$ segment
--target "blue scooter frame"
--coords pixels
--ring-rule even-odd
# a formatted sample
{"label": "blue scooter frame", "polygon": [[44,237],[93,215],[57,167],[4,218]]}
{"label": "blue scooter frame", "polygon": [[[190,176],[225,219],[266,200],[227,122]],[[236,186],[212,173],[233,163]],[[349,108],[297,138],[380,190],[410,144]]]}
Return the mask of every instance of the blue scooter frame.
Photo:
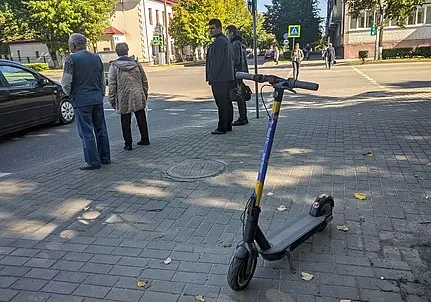
{"label": "blue scooter frame", "polygon": [[261,201],[268,165],[280,112],[283,97],[285,89],[292,90],[295,88],[299,88],[311,90],[318,90],[318,84],[309,82],[305,82],[292,79],[283,79],[276,76],[256,75],[238,72],[236,75],[237,79],[247,79],[262,83],[268,82],[274,87],[274,99],[264,146],[259,170],[254,192],[250,198],[246,208],[246,218],[243,235],[243,240],[238,244],[233,258],[230,264],[228,275],[228,282],[230,287],[234,290],[242,290],[247,287],[253,276],[257,263],[257,258],[259,254],[266,260],[271,261],[278,260],[287,256],[293,273],[294,273],[291,262],[290,255],[291,251],[317,232],[322,231],[332,219],[332,211],[334,204],[333,198],[326,195],[322,195],[314,201],[309,212],[294,218],[286,227],[270,240],[267,239],[258,225],[259,216],[261,211]]}

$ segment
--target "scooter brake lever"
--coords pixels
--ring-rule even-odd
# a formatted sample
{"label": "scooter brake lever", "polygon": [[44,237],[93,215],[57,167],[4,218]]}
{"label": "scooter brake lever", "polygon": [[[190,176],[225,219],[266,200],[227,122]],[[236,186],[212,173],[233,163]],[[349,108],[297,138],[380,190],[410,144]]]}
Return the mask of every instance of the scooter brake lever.
{"label": "scooter brake lever", "polygon": [[297,93],[294,89],[290,88],[288,88],[286,89],[296,95]]}

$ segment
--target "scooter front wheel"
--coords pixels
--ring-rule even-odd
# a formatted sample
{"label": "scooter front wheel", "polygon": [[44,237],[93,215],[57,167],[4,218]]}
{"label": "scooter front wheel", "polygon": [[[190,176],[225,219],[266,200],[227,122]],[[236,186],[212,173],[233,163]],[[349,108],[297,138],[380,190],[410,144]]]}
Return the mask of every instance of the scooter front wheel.
{"label": "scooter front wheel", "polygon": [[248,269],[250,253],[245,258],[241,258],[234,256],[231,261],[227,277],[229,286],[232,290],[239,291],[244,289],[247,287],[251,280],[255,271],[257,264],[257,258],[251,260],[251,267]]}

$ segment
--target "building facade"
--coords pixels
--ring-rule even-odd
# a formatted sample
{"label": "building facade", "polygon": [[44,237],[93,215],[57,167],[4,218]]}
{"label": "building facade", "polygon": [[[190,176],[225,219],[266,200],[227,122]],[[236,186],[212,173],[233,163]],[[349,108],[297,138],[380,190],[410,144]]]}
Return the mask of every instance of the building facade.
{"label": "building facade", "polygon": [[[371,36],[371,28],[376,23],[378,15],[375,12],[367,11],[362,12],[358,19],[354,19],[348,13],[348,8],[345,0],[328,0],[328,6],[326,28],[326,32],[327,36],[336,48],[337,56],[347,58],[357,58],[359,51],[365,50],[369,50],[369,56],[374,56],[374,48],[376,36]],[[383,37],[383,49],[410,47],[431,46],[431,0],[428,3],[418,8],[410,15],[404,28],[398,27],[395,21],[390,21],[384,30]]]}
{"label": "building facade", "polygon": [[96,45],[96,49],[103,61],[108,61],[116,57],[115,50],[115,45],[119,42],[127,42],[130,50],[128,55],[134,55],[140,62],[158,63],[159,58],[158,54],[166,50],[166,44],[169,43],[170,57],[173,58],[174,54],[174,49],[173,40],[169,35],[166,39],[166,30],[172,17],[172,4],[176,1],[172,0],[166,0],[167,25],[165,19],[165,5],[164,0],[122,0],[117,4],[115,12],[111,20],[110,26],[106,29],[104,34]]}
{"label": "building facade", "polygon": [[[28,40],[19,40],[7,43],[9,49],[9,53],[2,56],[0,54],[0,58],[2,57],[23,63],[48,63],[49,67],[54,67],[54,63],[51,58],[50,54],[46,45],[37,41],[33,39]],[[63,64],[64,57],[59,54],[56,55],[60,65]]]}

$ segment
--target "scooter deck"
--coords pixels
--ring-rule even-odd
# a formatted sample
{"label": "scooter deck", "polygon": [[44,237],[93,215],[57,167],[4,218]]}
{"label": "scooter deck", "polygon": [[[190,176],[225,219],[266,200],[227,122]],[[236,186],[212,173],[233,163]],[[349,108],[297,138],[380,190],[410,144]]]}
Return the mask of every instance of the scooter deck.
{"label": "scooter deck", "polygon": [[328,218],[332,218],[332,215],[315,217],[307,214],[296,215],[289,220],[282,230],[278,232],[273,238],[269,239],[269,242],[272,248],[265,250],[260,250],[259,252],[264,259],[271,261],[282,259],[290,251],[313,235],[321,226],[328,222]]}

